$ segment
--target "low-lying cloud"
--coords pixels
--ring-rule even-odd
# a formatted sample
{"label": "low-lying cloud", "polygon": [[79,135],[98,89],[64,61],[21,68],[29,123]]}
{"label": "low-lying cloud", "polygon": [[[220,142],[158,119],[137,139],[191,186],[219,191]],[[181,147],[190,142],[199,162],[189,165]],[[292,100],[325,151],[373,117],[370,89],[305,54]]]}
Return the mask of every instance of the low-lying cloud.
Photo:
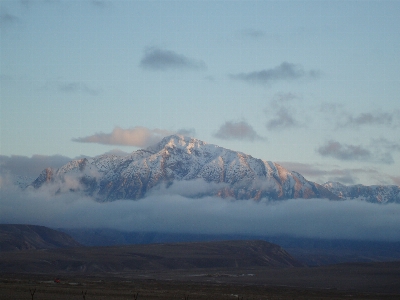
{"label": "low-lying cloud", "polygon": [[0,155],[0,176],[8,176],[12,178],[19,176],[23,176],[31,178],[36,178],[46,167],[58,168],[62,166],[71,160],[71,158],[60,155],[53,155],[49,156],[43,155],[34,155],[30,157],[25,156],[15,155],[8,156]]}
{"label": "low-lying cloud", "polygon": [[269,84],[276,81],[289,81],[303,79],[315,79],[320,76],[320,72],[317,70],[313,70],[307,71],[300,65],[287,62],[282,62],[280,65],[270,69],[267,69],[245,73],[234,74],[230,75],[231,79],[241,80],[247,82],[257,83],[264,84]]}
{"label": "low-lying cloud", "polygon": [[115,127],[111,133],[97,133],[93,135],[85,137],[76,138],[72,139],[72,141],[84,143],[95,143],[109,145],[136,146],[134,147],[147,147],[153,145],[157,143],[166,136],[173,134],[172,132],[166,130],[158,129],[150,129],[143,127],[138,126],[136,127],[127,129],[123,129],[119,127]]}
{"label": "low-lying cloud", "polygon": [[[400,205],[396,204],[379,205],[355,200],[343,201],[331,201],[323,199],[298,199],[282,201],[262,201],[222,199],[216,197],[190,198],[176,194],[155,193],[141,200],[120,200],[112,202],[99,203],[88,197],[78,196],[74,193],[68,193],[52,196],[44,190],[27,189],[23,191],[14,187],[0,188],[0,218],[3,223],[14,223],[43,225],[55,228],[108,228],[131,231],[151,231],[179,233],[228,234],[242,234],[270,236],[275,235],[286,235],[304,237],[400,241]],[[187,188],[183,186],[176,186],[175,192]]]}
{"label": "low-lying cloud", "polygon": [[246,140],[251,141],[260,140],[264,140],[264,138],[258,135],[251,125],[244,121],[235,122],[233,121],[227,121],[222,125],[214,135],[216,137],[220,139],[229,140]]}
{"label": "low-lying cloud", "polygon": [[191,58],[184,56],[186,55],[179,54],[173,51],[161,49],[157,47],[154,47],[146,49],[144,56],[140,62],[140,66],[145,69],[156,71],[162,71],[174,69],[200,70],[206,69],[206,65],[204,61]]}

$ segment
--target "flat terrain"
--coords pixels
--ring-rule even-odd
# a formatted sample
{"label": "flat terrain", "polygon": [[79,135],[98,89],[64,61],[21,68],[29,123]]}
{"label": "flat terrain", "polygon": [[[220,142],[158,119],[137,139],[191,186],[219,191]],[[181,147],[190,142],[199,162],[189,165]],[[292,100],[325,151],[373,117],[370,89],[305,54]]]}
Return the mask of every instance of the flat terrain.
{"label": "flat terrain", "polygon": [[[0,252],[0,299],[32,299],[30,292],[36,290],[33,299],[133,299],[139,293],[138,299],[243,299],[321,299],[400,299],[400,261],[386,262],[351,263],[312,267],[308,267],[298,262],[279,246],[263,241],[222,241],[212,242],[139,245],[115,247],[87,247],[10,251]],[[55,278],[60,279],[56,284]],[[82,292],[86,293],[84,298]]]}
{"label": "flat terrain", "polygon": [[83,299],[82,292],[86,293],[85,299],[134,299],[134,294],[139,293],[138,299],[159,299],[167,300],[188,299],[192,300],[211,299],[337,299],[400,299],[398,266],[393,268],[389,266],[381,268],[379,274],[376,266],[336,266],[320,269],[295,268],[281,269],[262,268],[245,270],[219,269],[207,269],[139,272],[120,274],[112,273],[94,274],[85,276],[69,274],[59,276],[60,283],[55,283],[52,276],[40,274],[0,274],[0,299],[31,299],[30,291],[36,290],[33,299]]}

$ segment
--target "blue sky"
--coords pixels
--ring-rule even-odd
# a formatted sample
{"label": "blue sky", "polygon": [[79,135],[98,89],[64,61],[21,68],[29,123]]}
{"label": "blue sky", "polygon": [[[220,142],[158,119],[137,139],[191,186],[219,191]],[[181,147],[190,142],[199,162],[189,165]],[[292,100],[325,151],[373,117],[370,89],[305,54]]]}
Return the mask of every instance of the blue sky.
{"label": "blue sky", "polygon": [[266,160],[278,162],[288,169],[298,171],[308,179],[321,183],[331,180],[349,184],[400,184],[400,17],[400,1],[28,1],[0,1],[1,51],[0,164],[11,172],[26,173],[31,176],[49,165],[57,167],[72,158],[98,155],[118,149],[127,153],[145,147],[172,133],[180,133]]}

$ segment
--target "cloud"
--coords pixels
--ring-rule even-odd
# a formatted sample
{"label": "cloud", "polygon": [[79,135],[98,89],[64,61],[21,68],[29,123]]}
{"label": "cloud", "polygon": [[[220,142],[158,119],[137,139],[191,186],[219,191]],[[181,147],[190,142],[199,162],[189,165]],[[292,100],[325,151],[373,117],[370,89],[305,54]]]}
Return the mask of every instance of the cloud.
{"label": "cloud", "polygon": [[340,122],[336,123],[339,128],[347,128],[351,127],[356,128],[361,126],[376,125],[394,126],[397,127],[394,123],[395,123],[396,119],[400,119],[400,115],[399,112],[385,113],[379,112],[381,113],[362,113],[356,116],[351,115],[347,115],[345,121]]}
{"label": "cloud", "polygon": [[317,150],[318,153],[323,156],[329,156],[341,160],[350,160],[369,161],[372,157],[372,153],[367,149],[361,146],[357,145],[343,145],[336,141],[331,140]]}
{"label": "cloud", "polygon": [[360,145],[353,145],[341,144],[340,142],[331,140],[324,145],[318,148],[317,151],[320,155],[327,157],[332,157],[340,160],[349,161],[353,161],[374,162],[388,164],[393,164],[394,162],[393,158],[390,152],[382,151],[382,147],[379,145],[372,145],[368,149]]}
{"label": "cloud", "polygon": [[252,141],[259,140],[263,140],[264,138],[258,135],[255,131],[251,125],[244,121],[237,122],[231,121],[227,121],[222,125],[214,135],[216,137],[220,139],[229,140],[247,140]]}
{"label": "cloud", "polygon": [[249,37],[254,39],[258,39],[265,36],[265,32],[264,31],[251,28],[246,28],[248,29],[244,29],[241,33],[241,35],[245,37]]}
{"label": "cloud", "polygon": [[11,25],[17,23],[19,20],[19,18],[11,14],[6,11],[2,10],[0,13],[0,28],[3,28],[9,25]]}
{"label": "cloud", "polygon": [[158,143],[164,137],[173,133],[167,130],[157,129],[153,129],[151,130],[147,128],[138,126],[133,128],[127,129],[123,129],[119,127],[115,127],[111,133],[97,133],[93,135],[85,137],[75,138],[71,141],[86,143],[95,143],[109,145],[136,146],[134,147],[147,147],[154,144]]}
{"label": "cloud", "polygon": [[273,115],[276,116],[269,121],[268,120],[266,127],[270,130],[281,130],[295,127],[299,127],[301,126],[299,122],[290,114],[289,109],[288,109],[284,107],[280,107],[276,113]]}
{"label": "cloud", "polygon": [[66,83],[67,82],[58,84],[58,90],[67,93],[81,93],[88,94],[94,96],[98,95],[100,92],[100,90],[91,88],[84,83],[82,82],[72,82]]}
{"label": "cloud", "polygon": [[172,51],[168,50],[161,49],[156,47],[146,49],[144,56],[140,62],[140,66],[145,69],[156,71],[162,71],[169,70],[173,69],[202,70],[206,69],[206,64],[202,61],[189,58],[181,54],[178,54]]}
{"label": "cloud", "polygon": [[329,181],[338,182],[345,184],[351,185],[359,183],[358,175],[364,175],[375,176],[381,178],[385,176],[374,169],[368,168],[339,168],[338,166],[334,166],[317,164],[312,164],[293,162],[286,162],[279,162],[277,163],[289,170],[298,172],[299,173],[309,180],[322,184]]}
{"label": "cloud", "polygon": [[34,155],[31,157],[15,155],[9,156],[0,155],[0,175],[10,175],[11,177],[20,176],[25,176],[31,178],[36,178],[46,167],[58,168],[62,166],[71,160],[71,158],[59,155],[45,156],[47,155]]}
{"label": "cloud", "polygon": [[394,184],[400,186],[400,176],[391,176],[391,178]]}
{"label": "cloud", "polygon": [[320,71],[316,70],[305,71],[303,67],[300,65],[287,62],[283,62],[279,65],[274,68],[257,71],[246,73],[242,73],[230,75],[231,79],[241,80],[247,82],[257,83],[262,84],[269,84],[272,82],[281,81],[285,81],[298,80],[304,78],[314,79],[320,77]]}
{"label": "cloud", "polygon": [[[108,228],[131,231],[219,234],[243,234],[269,236],[284,235],[303,237],[378,240],[400,240],[400,205],[396,204],[379,205],[355,200],[343,201],[331,201],[324,199],[299,199],[283,201],[252,201],[224,199],[214,197],[192,198],[171,194],[156,194],[137,201],[124,200],[104,203],[98,203],[87,197],[80,197],[73,193],[67,193],[52,197],[44,190],[28,189],[24,191],[9,187],[0,190],[0,218],[3,223],[14,223],[43,225],[55,228]],[[176,188],[189,190],[183,185]]]}

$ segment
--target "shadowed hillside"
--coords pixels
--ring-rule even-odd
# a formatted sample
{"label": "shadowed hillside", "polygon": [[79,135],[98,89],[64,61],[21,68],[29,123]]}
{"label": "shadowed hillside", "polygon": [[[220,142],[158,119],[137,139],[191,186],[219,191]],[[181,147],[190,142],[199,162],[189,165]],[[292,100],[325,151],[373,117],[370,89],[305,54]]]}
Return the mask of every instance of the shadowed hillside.
{"label": "shadowed hillside", "polygon": [[0,258],[0,269],[4,272],[39,272],[43,273],[52,272],[76,272],[81,273],[104,272],[116,272],[134,270],[158,270],[204,268],[233,268],[264,267],[297,267],[302,265],[279,246],[263,241],[222,241],[216,242],[137,245],[114,247],[82,247],[67,249],[54,249],[35,251],[3,252]]}
{"label": "shadowed hillside", "polygon": [[60,248],[77,247],[81,245],[66,233],[60,232],[43,226],[29,225],[0,224],[0,251],[16,251],[32,249],[43,249]]}

